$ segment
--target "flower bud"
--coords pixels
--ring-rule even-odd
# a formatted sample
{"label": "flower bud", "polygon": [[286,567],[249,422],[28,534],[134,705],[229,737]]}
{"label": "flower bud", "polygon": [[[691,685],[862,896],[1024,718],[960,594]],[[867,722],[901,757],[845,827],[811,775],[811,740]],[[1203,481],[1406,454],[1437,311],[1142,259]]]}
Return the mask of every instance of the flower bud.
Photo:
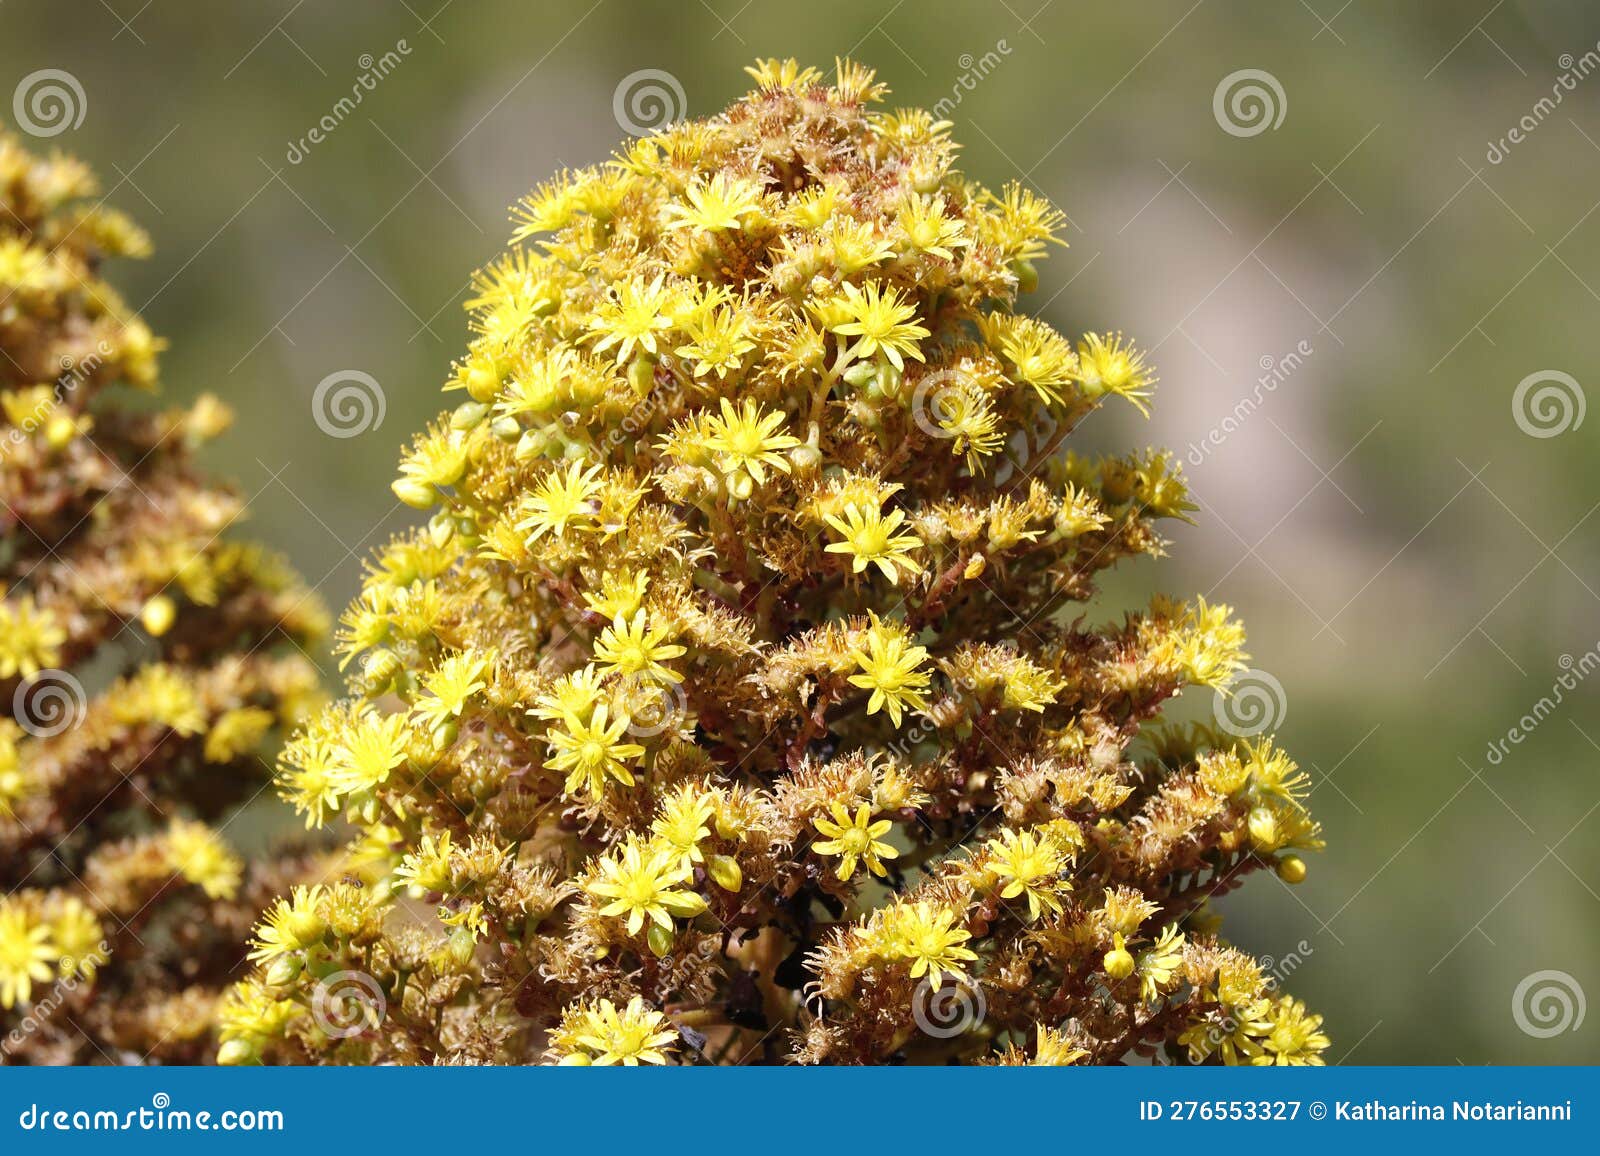
{"label": "flower bud", "polygon": [[400,501],[407,505],[420,510],[430,509],[437,502],[437,493],[434,487],[406,478],[399,478],[391,483],[391,490]]}
{"label": "flower bud", "polygon": [[486,366],[475,365],[467,371],[464,381],[469,395],[474,400],[480,402],[488,402],[493,400],[500,389],[501,383],[499,376],[491,372]]}
{"label": "flower bud", "polygon": [[451,414],[451,428],[458,431],[464,431],[473,429],[482,422],[489,412],[489,407],[486,403],[478,402],[469,402],[458,406]]}
{"label": "flower bud", "polygon": [[156,595],[147,601],[141,610],[140,617],[141,624],[152,637],[157,638],[164,636],[174,623],[177,609],[173,600],[165,595]]}
{"label": "flower bud", "polygon": [[717,854],[708,857],[706,865],[707,873],[718,886],[726,891],[735,893],[739,891],[742,884],[742,871],[737,861],[730,856]]}
{"label": "flower bud", "polygon": [[1283,856],[1277,862],[1276,873],[1280,879],[1289,884],[1297,884],[1303,881],[1307,875],[1307,867],[1303,859],[1299,856],[1291,853]]}
{"label": "flower bud", "polygon": [[301,959],[293,955],[283,955],[276,958],[266,971],[264,978],[267,985],[277,987],[289,986],[298,977],[302,969]]}
{"label": "flower bud", "polygon": [[654,382],[655,360],[641,354],[633,359],[628,368],[628,381],[636,395],[642,398],[650,392]]}
{"label": "flower bud", "polygon": [[873,362],[857,362],[845,370],[843,377],[847,383],[858,388],[865,386],[876,378],[877,368]]}
{"label": "flower bud", "polygon": [[44,432],[46,442],[53,451],[65,448],[79,433],[76,421],[69,415],[56,412],[46,421]]}
{"label": "flower bud", "polygon": [[1106,974],[1115,980],[1125,979],[1132,974],[1135,968],[1135,962],[1132,955],[1123,947],[1117,947],[1105,953],[1103,960],[1103,966]]}
{"label": "flower bud", "polygon": [[235,1066],[257,1064],[260,1058],[255,1048],[243,1039],[232,1039],[222,1044],[217,1053],[217,1064],[227,1066]]}
{"label": "flower bud", "polygon": [[652,922],[647,933],[647,943],[651,952],[659,958],[664,957],[671,951],[674,939],[674,935],[672,931]]}
{"label": "flower bud", "polygon": [[1253,844],[1260,850],[1269,851],[1275,849],[1279,844],[1279,830],[1276,816],[1270,808],[1259,806],[1251,810],[1248,817],[1248,829]]}

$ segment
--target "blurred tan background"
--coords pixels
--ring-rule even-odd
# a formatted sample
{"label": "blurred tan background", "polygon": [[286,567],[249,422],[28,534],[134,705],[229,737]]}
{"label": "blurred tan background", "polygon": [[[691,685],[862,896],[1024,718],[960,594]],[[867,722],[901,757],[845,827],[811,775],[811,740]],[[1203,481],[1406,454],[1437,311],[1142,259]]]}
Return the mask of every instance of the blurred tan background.
{"label": "blurred tan background", "polygon": [[[286,551],[337,608],[356,590],[363,554],[410,518],[386,490],[399,443],[442,406],[438,388],[466,336],[460,304],[470,271],[503,247],[506,205],[558,167],[602,161],[619,140],[618,87],[643,69],[670,73],[689,115],[709,114],[746,88],[741,66],[770,54],[825,66],[846,53],[877,67],[898,104],[942,105],[977,180],[1025,180],[1069,213],[1071,246],[1045,265],[1034,306],[1067,331],[1120,326],[1151,352],[1163,378],[1151,422],[1127,410],[1095,415],[1079,443],[1094,449],[1165,443],[1180,452],[1203,509],[1164,563],[1128,571],[1095,611],[1106,615],[1155,588],[1227,600],[1245,613],[1267,713],[1318,784],[1312,801],[1330,843],[1296,890],[1263,877],[1226,902],[1234,938],[1293,972],[1286,984],[1326,1014],[1337,1062],[1564,1063],[1600,1061],[1600,1012],[1578,1023],[1579,1006],[1600,993],[1600,416],[1578,420],[1600,370],[1600,6],[1577,1],[1183,0],[1114,5],[1038,0],[843,2],[570,0],[285,0],[209,5],[190,0],[4,0],[0,5],[0,117],[15,125],[38,70],[64,70],[81,86],[81,121],[48,140],[94,162],[116,203],[153,231],[156,258],[115,274],[156,330],[174,339],[164,371],[172,395],[215,390],[239,410],[239,427],[211,456],[250,493],[256,532]],[[312,412],[317,383],[345,370],[371,375],[384,395],[382,424],[355,437],[329,437]]]}

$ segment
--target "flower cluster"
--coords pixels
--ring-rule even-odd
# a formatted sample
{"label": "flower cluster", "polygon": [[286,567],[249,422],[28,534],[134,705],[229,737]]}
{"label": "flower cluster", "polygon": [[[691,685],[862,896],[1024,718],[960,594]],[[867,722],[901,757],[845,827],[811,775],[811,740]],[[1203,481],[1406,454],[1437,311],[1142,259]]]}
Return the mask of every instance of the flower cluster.
{"label": "flower cluster", "polygon": [[192,450],[227,427],[228,412],[211,396],[166,413],[127,399],[129,391],[153,391],[161,342],[99,275],[104,258],[146,253],[147,237],[129,220],[98,202],[90,170],[68,156],[35,157],[0,131],[0,705],[0,928],[0,1028],[8,1061],[51,1062],[203,1061],[215,1050],[211,1027],[220,990],[243,968],[242,944],[254,914],[294,871],[291,860],[248,869],[216,827],[262,788],[276,732],[296,727],[319,705],[318,672],[283,640],[308,644],[326,629],[325,613],[279,559],[222,535],[242,511],[237,495],[204,479],[190,462]]}
{"label": "flower cluster", "polygon": [[[1119,1062],[1137,1053],[1174,1062],[1318,1063],[1320,1019],[1278,994],[1252,958],[1221,940],[1206,902],[1263,867],[1295,882],[1320,833],[1303,808],[1304,779],[1280,750],[1162,717],[1185,687],[1220,693],[1244,665],[1243,632],[1227,607],[1162,599],[1101,627],[1084,622],[1100,574],[1125,558],[1162,554],[1161,522],[1193,510],[1170,455],[1082,456],[1065,445],[1076,425],[1103,403],[1147,404],[1155,377],[1134,344],[1115,332],[1071,339],[1014,309],[1064,218],[1028,189],[985,190],[957,173],[949,125],[920,110],[880,111],[884,87],[848,61],[829,79],[792,61],[761,61],[752,93],[716,117],[670,125],[596,167],[563,174],[517,204],[512,249],[479,273],[469,305],[475,337],[445,387],[466,394],[405,452],[393,491],[430,519],[378,551],[339,635],[352,693],[320,714],[285,750],[278,788],[313,828],[340,816],[358,830],[336,889],[293,894],[258,931],[259,970],[229,1002],[226,1058],[369,1063]],[[383,1015],[338,1031],[303,1013],[326,976],[357,970],[382,994]],[[983,995],[966,1031],[924,1031],[921,1003],[958,989]]]}

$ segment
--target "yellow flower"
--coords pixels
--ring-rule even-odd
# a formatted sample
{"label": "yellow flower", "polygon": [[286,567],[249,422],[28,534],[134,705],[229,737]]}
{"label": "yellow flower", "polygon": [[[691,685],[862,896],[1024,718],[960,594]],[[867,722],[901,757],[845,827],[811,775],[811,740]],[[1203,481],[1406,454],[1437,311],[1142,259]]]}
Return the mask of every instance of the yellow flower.
{"label": "yellow flower", "polygon": [[925,710],[927,703],[925,691],[929,681],[929,675],[919,668],[929,654],[923,647],[912,645],[903,628],[895,624],[886,626],[873,615],[871,627],[865,633],[866,648],[853,649],[850,656],[862,671],[848,679],[851,684],[871,691],[867,713],[873,714],[886,709],[896,727],[900,726],[903,710],[907,707]]}
{"label": "yellow flower", "polygon": [[1076,379],[1086,394],[1095,399],[1107,393],[1122,396],[1148,417],[1149,412],[1147,401],[1157,378],[1147,367],[1141,354],[1130,345],[1124,346],[1121,333],[1104,335],[1086,334],[1079,344]]}
{"label": "yellow flower", "polygon": [[673,327],[672,314],[677,291],[664,285],[664,275],[659,274],[648,284],[639,276],[628,278],[603,302],[589,325],[591,333],[599,337],[594,346],[596,354],[616,345],[616,360],[619,365],[629,360],[636,343],[642,351],[652,355],[657,354],[657,334]]}
{"label": "yellow flower", "polygon": [[569,523],[579,529],[591,529],[598,506],[594,499],[600,488],[599,477],[603,467],[596,465],[585,470],[581,461],[572,461],[564,474],[558,469],[551,469],[523,502],[519,512],[523,515],[516,527],[525,533],[530,542],[536,542],[547,533],[557,539],[563,538]]}
{"label": "yellow flower", "polygon": [[467,464],[469,447],[457,431],[438,432],[421,439],[402,461],[401,476],[391,484],[391,489],[400,500],[416,508],[426,509],[435,502],[438,487],[453,485],[461,479]]}
{"label": "yellow flower", "polygon": [[1173,924],[1163,929],[1156,942],[1138,957],[1137,967],[1140,983],[1140,997],[1146,1001],[1154,1001],[1170,983],[1182,965],[1184,937]]}
{"label": "yellow flower", "polygon": [[836,216],[830,223],[827,236],[827,244],[831,258],[841,274],[847,277],[892,256],[894,251],[872,223]]}
{"label": "yellow flower", "polygon": [[336,649],[342,656],[339,669],[344,670],[354,657],[382,643],[389,637],[392,627],[389,612],[393,599],[392,591],[386,586],[370,586],[340,615]]}
{"label": "yellow flower", "polygon": [[663,1065],[668,1061],[665,1049],[677,1039],[677,1033],[664,1027],[667,1021],[661,1012],[645,1008],[642,998],[635,995],[620,1013],[609,998],[567,1009],[555,1037],[555,1046],[563,1065],[632,1066],[643,1064]]}
{"label": "yellow flower", "polygon": [[10,898],[0,899],[0,1005],[8,1009],[30,1001],[34,982],[48,982],[53,976],[52,965],[60,953],[51,939],[49,927],[39,920],[20,902]]}
{"label": "yellow flower", "polygon": [[59,649],[68,637],[51,610],[38,608],[32,596],[25,596],[13,603],[0,601],[0,680],[17,676],[30,677],[42,669],[55,667],[60,661]]}
{"label": "yellow flower", "polygon": [[708,310],[685,322],[683,327],[690,337],[691,341],[675,349],[676,354],[694,363],[694,377],[699,378],[712,373],[721,376],[741,369],[745,355],[757,347],[750,335],[750,322],[747,313],[733,308],[721,307]]}
{"label": "yellow flower", "polygon": [[756,83],[762,92],[775,92],[779,91],[802,92],[820,83],[823,79],[822,74],[813,67],[801,67],[795,59],[759,58],[754,66],[746,66],[744,70]]}
{"label": "yellow flower", "polygon": [[1070,883],[1061,877],[1071,858],[1049,834],[1041,838],[1031,831],[1018,832],[1007,829],[986,845],[995,858],[994,873],[1003,884],[1000,894],[1004,900],[1027,896],[1029,922],[1037,920],[1045,907],[1059,914],[1062,910],[1059,894],[1070,888]]}
{"label": "yellow flower", "polygon": [[938,990],[945,975],[957,976],[963,974],[964,962],[977,959],[976,953],[963,946],[971,937],[969,932],[954,926],[956,914],[927,900],[912,903],[898,902],[888,910],[880,925],[879,939],[891,957],[911,961],[909,973],[912,980],[927,976],[931,987]]}
{"label": "yellow flower", "polygon": [[338,751],[335,745],[325,736],[313,730],[298,736],[285,746],[279,761],[278,793],[297,813],[306,815],[306,829],[321,827],[326,819],[327,813],[337,808],[340,792],[337,786]]}
{"label": "yellow flower", "polygon": [[524,414],[543,415],[555,410],[570,393],[570,383],[576,375],[579,364],[578,355],[571,349],[544,350],[520,363],[507,385],[504,393],[495,403],[494,412],[497,417],[517,417]]}
{"label": "yellow flower", "polygon": [[758,485],[765,482],[767,465],[785,473],[790,472],[790,464],[781,452],[801,444],[799,439],[791,435],[775,432],[782,426],[785,415],[781,412],[762,414],[755,401],[745,400],[737,411],[727,398],[720,400],[721,416],[707,418],[706,447],[720,456],[723,471],[728,474],[745,473]]}
{"label": "yellow flower", "polygon": [[1037,1030],[1037,1041],[1032,1066],[1068,1066],[1090,1054],[1086,1049],[1074,1046],[1070,1038],[1064,1033],[1040,1024]]}
{"label": "yellow flower", "polygon": [[218,834],[203,823],[174,819],[166,833],[165,852],[168,869],[180,875],[189,882],[200,886],[207,896],[214,899],[231,899],[236,894],[241,877],[242,863],[229,849]]}
{"label": "yellow flower", "polygon": [[63,978],[73,976],[90,977],[109,959],[102,924],[86,903],[74,896],[60,896],[58,892],[46,909],[51,941],[59,955],[56,965]]}
{"label": "yellow flower", "polygon": [[999,221],[990,220],[991,239],[1010,255],[1028,262],[1044,255],[1046,242],[1065,244],[1053,235],[1066,221],[1065,216],[1042,198],[1014,181],[1006,186],[1001,197],[989,193],[988,198],[1000,211]]}
{"label": "yellow flower", "polygon": [[1045,323],[1029,318],[1010,317],[997,324],[999,352],[1012,363],[1014,377],[1032,387],[1047,405],[1058,405],[1063,399],[1064,391],[1075,379],[1080,363],[1067,340]]}
{"label": "yellow flower", "polygon": [[875,508],[851,504],[845,508],[843,516],[827,514],[823,521],[846,540],[826,546],[825,552],[851,555],[853,573],[860,573],[874,563],[891,582],[897,582],[902,571],[907,575],[919,573],[922,567],[909,555],[909,551],[923,547],[923,542],[914,534],[896,534],[906,516],[900,509],[892,510],[887,517]]}
{"label": "yellow flower", "polygon": [[944,216],[945,200],[943,196],[930,197],[915,195],[908,197],[895,220],[911,248],[950,260],[954,259],[953,249],[970,245],[970,239],[965,236],[962,221]]}
{"label": "yellow flower", "polygon": [[417,850],[407,854],[395,872],[395,876],[421,893],[449,891],[452,881],[451,857],[453,848],[450,832],[446,831],[436,841],[432,835],[424,835]]}
{"label": "yellow flower", "polygon": [[1134,936],[1141,924],[1159,909],[1158,905],[1147,898],[1140,892],[1128,887],[1107,888],[1104,897],[1104,905],[1097,916],[1105,929],[1120,933],[1125,937]]}
{"label": "yellow flower", "polygon": [[614,671],[624,676],[641,676],[645,678],[676,683],[682,682],[683,676],[662,664],[664,660],[679,657],[687,652],[684,646],[666,643],[668,629],[648,627],[646,610],[639,609],[630,621],[618,618],[604,630],[595,645],[595,660],[603,673]]}
{"label": "yellow flower", "polygon": [[699,844],[710,837],[710,830],[707,824],[715,810],[715,801],[711,796],[693,784],[685,784],[662,802],[660,811],[650,828],[664,845],[674,850],[684,865],[703,862],[704,857]]}
{"label": "yellow flower", "polygon": [[618,742],[631,722],[626,716],[620,716],[613,722],[608,720],[609,708],[605,702],[594,707],[591,720],[587,724],[570,717],[563,720],[566,730],[554,730],[547,737],[554,754],[548,761],[550,768],[567,773],[564,790],[567,795],[575,794],[580,787],[586,788],[592,800],[603,796],[607,776],[631,787],[636,781],[624,761],[639,758],[646,749],[638,744]]}
{"label": "yellow flower", "polygon": [[251,942],[250,958],[258,962],[269,962],[280,957],[303,951],[320,943],[328,927],[318,909],[326,895],[325,889],[319,885],[294,887],[288,899],[279,898],[257,926],[255,938]]}
{"label": "yellow flower", "polygon": [[697,182],[686,189],[685,194],[689,204],[674,202],[668,204],[664,211],[668,219],[667,229],[696,228],[711,231],[740,228],[745,218],[760,215],[761,195],[758,187],[746,180],[717,173],[707,182]]}
{"label": "yellow flower", "polygon": [[136,726],[152,722],[165,726],[182,735],[197,735],[206,729],[206,714],[191,680],[178,669],[164,664],[154,664],[142,668],[110,696],[113,717],[125,725]]}
{"label": "yellow flower", "polygon": [[873,356],[881,350],[897,369],[903,369],[906,355],[921,362],[924,358],[917,342],[931,332],[915,322],[916,307],[904,303],[900,290],[893,287],[883,288],[877,283],[869,282],[864,290],[852,284],[845,284],[841,308],[849,319],[829,327],[837,334],[860,338],[851,348],[851,359]]}
{"label": "yellow flower", "polygon": [[589,895],[612,901],[598,909],[601,916],[625,918],[628,934],[637,934],[648,920],[665,931],[672,931],[672,917],[691,918],[706,910],[706,901],[696,892],[679,888],[691,877],[691,869],[683,864],[681,857],[673,848],[632,838],[614,855],[600,857],[595,864],[598,874],[584,886]]}
{"label": "yellow flower", "polygon": [[1264,1053],[1258,1038],[1272,1030],[1272,1021],[1266,1018],[1271,1007],[1267,1000],[1258,1000],[1235,1007],[1225,1006],[1211,1014],[1194,1019],[1178,1037],[1178,1042],[1188,1048],[1190,1063],[1201,1064],[1214,1053],[1220,1054],[1226,1066],[1252,1063]]}
{"label": "yellow flower", "polygon": [[1273,1003],[1268,1014],[1270,1027],[1261,1040],[1262,1052],[1250,1061],[1257,1066],[1321,1066],[1325,1063],[1320,1053],[1330,1046],[1330,1039],[1320,1030],[1324,1017],[1308,1013],[1305,1003],[1288,996],[1281,996]]}
{"label": "yellow flower", "polygon": [[229,989],[218,1010],[219,1034],[223,1044],[218,1057],[220,1064],[259,1062],[259,1050],[266,1041],[283,1035],[289,1022],[301,1014],[303,1009],[291,1000],[274,994],[259,979],[249,979],[235,984]]}
{"label": "yellow flower", "polygon": [[568,173],[559,178],[545,182],[521,198],[513,210],[513,219],[520,224],[511,239],[515,243],[542,232],[552,232],[565,227],[580,209]]}
{"label": "yellow flower", "polygon": [[1256,741],[1247,740],[1240,744],[1240,752],[1245,758],[1245,765],[1255,790],[1262,795],[1285,801],[1302,799],[1306,794],[1310,785],[1308,776],[1301,772],[1296,762],[1283,750],[1275,748],[1271,737],[1264,737]]}
{"label": "yellow flower", "polygon": [[432,727],[437,727],[461,715],[468,699],[486,687],[484,676],[489,660],[489,656],[468,650],[449,655],[424,677],[423,684],[429,695],[415,704],[413,710]]}
{"label": "yellow flower", "polygon": [[840,880],[848,880],[854,873],[858,860],[864,861],[872,874],[882,877],[888,873],[881,860],[894,860],[900,854],[892,845],[878,841],[894,824],[886,819],[873,822],[871,808],[865,804],[860,804],[853,817],[842,803],[835,801],[829,804],[835,821],[821,817],[813,818],[813,824],[828,840],[814,843],[811,849],[820,854],[842,856],[836,875]]}
{"label": "yellow flower", "polygon": [[948,437],[952,455],[965,455],[969,468],[975,473],[982,473],[984,459],[998,452],[1005,443],[1005,435],[1001,430],[1000,419],[983,387],[957,377],[927,399],[927,414]]}
{"label": "yellow flower", "polygon": [[1242,623],[1232,617],[1232,608],[1224,604],[1210,604],[1200,597],[1192,607],[1185,607],[1180,629],[1166,638],[1159,652],[1163,658],[1168,654],[1182,669],[1188,682],[1224,691],[1235,675],[1246,669],[1245,632]]}
{"label": "yellow flower", "polygon": [[824,183],[812,185],[787,201],[783,209],[782,218],[785,222],[802,229],[814,230],[820,228],[832,218],[838,206],[844,186],[835,180]]}
{"label": "yellow flower", "polygon": [[0,818],[13,817],[15,805],[34,792],[35,787],[32,775],[23,767],[16,742],[21,733],[20,728],[9,719],[0,719]]}
{"label": "yellow flower", "polygon": [[603,693],[601,687],[603,675],[592,663],[582,668],[559,677],[551,684],[550,689],[539,695],[529,713],[536,717],[551,720],[570,720],[581,723],[587,721]]}
{"label": "yellow flower", "polygon": [[203,750],[204,758],[211,763],[226,764],[257,749],[262,739],[275,723],[276,718],[273,712],[257,707],[242,707],[225,712],[216,719],[206,737]]}
{"label": "yellow flower", "polygon": [[406,717],[402,715],[384,715],[364,707],[338,735],[332,776],[334,784],[341,793],[348,794],[371,790],[387,782],[391,772],[405,760],[409,736]]}
{"label": "yellow flower", "polygon": [[629,618],[639,609],[649,586],[650,576],[648,571],[640,569],[619,572],[607,571],[602,576],[600,594],[584,591],[583,600],[590,611],[609,621],[619,618]]}

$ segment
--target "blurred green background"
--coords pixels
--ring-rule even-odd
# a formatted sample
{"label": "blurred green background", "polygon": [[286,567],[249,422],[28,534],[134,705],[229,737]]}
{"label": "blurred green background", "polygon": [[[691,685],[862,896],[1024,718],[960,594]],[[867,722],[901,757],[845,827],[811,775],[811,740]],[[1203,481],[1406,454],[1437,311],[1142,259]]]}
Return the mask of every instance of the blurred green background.
{"label": "blurred green background", "polygon": [[[255,531],[285,551],[337,608],[355,591],[364,552],[411,519],[386,490],[399,443],[442,406],[438,388],[466,336],[460,305],[469,273],[504,245],[506,205],[559,167],[603,160],[621,138],[613,101],[624,79],[647,68],[672,74],[692,116],[712,113],[746,88],[741,68],[757,56],[789,55],[823,66],[845,53],[879,68],[896,104],[945,105],[972,176],[992,185],[1023,179],[1069,213],[1071,246],[1046,263],[1034,304],[1062,329],[1122,328],[1150,350],[1162,376],[1154,419],[1102,411],[1081,432],[1090,449],[1166,443],[1182,454],[1203,509],[1164,562],[1124,574],[1099,611],[1157,588],[1229,601],[1246,615],[1255,665],[1282,686],[1280,737],[1318,781],[1312,802],[1330,843],[1298,889],[1264,877],[1226,901],[1235,938],[1293,971],[1286,984],[1327,1016],[1336,1062],[1564,1063],[1600,1060],[1600,1013],[1576,1024],[1576,1001],[1600,989],[1600,676],[1576,677],[1600,657],[1600,416],[1578,425],[1576,408],[1600,379],[1600,11],[1593,3],[1178,0],[1146,3],[698,0],[654,4],[607,0],[284,0],[216,5],[174,0],[5,0],[0,6],[0,97],[40,68],[67,70],[84,89],[83,122],[50,141],[92,160],[116,203],[151,228],[157,257],[114,274],[173,347],[164,360],[169,393],[218,392],[239,411],[239,426],[211,455],[250,495]],[[312,417],[316,384],[346,369],[372,375],[386,399],[382,425],[350,439],[326,436]],[[1557,682],[1569,662],[1576,685],[1500,758],[1488,754]],[[373,71],[386,72],[321,143],[292,147]],[[1536,992],[1551,981],[1568,993],[1571,1020]],[[1569,414],[1535,401],[1545,387],[1564,393]],[[1267,109],[1230,96],[1256,83]]]}

